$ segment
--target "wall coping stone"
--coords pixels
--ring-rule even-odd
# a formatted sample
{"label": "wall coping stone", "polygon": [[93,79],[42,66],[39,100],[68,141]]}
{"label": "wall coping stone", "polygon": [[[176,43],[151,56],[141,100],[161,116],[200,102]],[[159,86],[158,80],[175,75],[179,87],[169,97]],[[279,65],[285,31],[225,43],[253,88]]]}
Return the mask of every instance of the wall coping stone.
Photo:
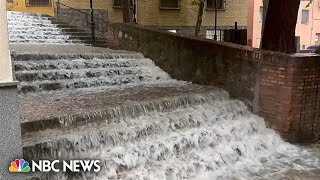
{"label": "wall coping stone", "polygon": [[0,88],[7,87],[17,86],[19,83],[18,81],[13,81],[11,82],[0,82]]}

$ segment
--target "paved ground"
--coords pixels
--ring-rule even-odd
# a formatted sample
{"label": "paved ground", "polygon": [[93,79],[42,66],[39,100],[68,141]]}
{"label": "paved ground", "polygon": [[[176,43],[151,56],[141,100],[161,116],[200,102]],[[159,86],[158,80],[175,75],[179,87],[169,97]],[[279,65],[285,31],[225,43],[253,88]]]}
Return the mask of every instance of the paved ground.
{"label": "paved ground", "polygon": [[52,54],[79,53],[106,53],[117,52],[122,53],[127,52],[129,51],[118,50],[114,50],[107,48],[103,48],[88,46],[84,45],[70,44],[64,45],[66,44],[60,44],[62,45],[56,44],[10,44],[10,49],[17,52],[18,53],[29,53],[27,54],[33,53],[48,54]]}

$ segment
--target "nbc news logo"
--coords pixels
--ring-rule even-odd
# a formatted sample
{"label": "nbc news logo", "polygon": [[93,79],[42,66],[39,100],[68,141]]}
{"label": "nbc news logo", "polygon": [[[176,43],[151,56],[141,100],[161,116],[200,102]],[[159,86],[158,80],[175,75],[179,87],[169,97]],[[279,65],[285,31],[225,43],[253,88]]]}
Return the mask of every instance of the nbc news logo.
{"label": "nbc news logo", "polygon": [[61,172],[59,171],[65,172],[69,171],[74,172],[99,172],[101,168],[100,165],[100,161],[98,160],[76,160],[64,161],[60,162],[60,160],[48,161],[50,160],[39,160],[38,162],[32,161],[31,166],[31,168],[28,162],[23,159],[16,159],[15,161],[11,162],[11,164],[9,168],[9,171],[15,173],[20,172],[24,173],[40,171],[41,172]]}

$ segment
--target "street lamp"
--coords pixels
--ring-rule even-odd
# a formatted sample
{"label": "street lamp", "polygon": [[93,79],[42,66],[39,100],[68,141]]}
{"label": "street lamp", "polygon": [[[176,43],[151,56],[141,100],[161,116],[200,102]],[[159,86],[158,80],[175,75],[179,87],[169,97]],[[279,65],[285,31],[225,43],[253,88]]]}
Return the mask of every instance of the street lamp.
{"label": "street lamp", "polygon": [[214,36],[214,40],[217,40],[217,7],[218,3],[217,5],[217,0],[215,0],[215,23]]}

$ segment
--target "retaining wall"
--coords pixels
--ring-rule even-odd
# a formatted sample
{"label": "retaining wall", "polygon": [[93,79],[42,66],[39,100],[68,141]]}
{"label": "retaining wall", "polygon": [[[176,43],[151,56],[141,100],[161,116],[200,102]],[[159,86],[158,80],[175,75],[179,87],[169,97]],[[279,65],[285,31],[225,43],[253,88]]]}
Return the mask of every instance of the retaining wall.
{"label": "retaining wall", "polygon": [[268,125],[279,132],[286,140],[294,142],[304,142],[319,139],[320,129],[320,116],[319,112],[320,106],[319,90],[320,74],[320,56],[294,55],[290,55],[274,52],[258,50],[253,48],[229,43],[186,37],[172,33],[163,32],[132,25],[120,24],[111,24],[108,32],[109,42],[109,47],[117,49],[124,49],[137,51],[154,60],[157,65],[167,72],[174,78],[204,85],[211,85],[221,87],[229,91],[232,97],[240,99],[246,103],[253,112],[265,118]]}

